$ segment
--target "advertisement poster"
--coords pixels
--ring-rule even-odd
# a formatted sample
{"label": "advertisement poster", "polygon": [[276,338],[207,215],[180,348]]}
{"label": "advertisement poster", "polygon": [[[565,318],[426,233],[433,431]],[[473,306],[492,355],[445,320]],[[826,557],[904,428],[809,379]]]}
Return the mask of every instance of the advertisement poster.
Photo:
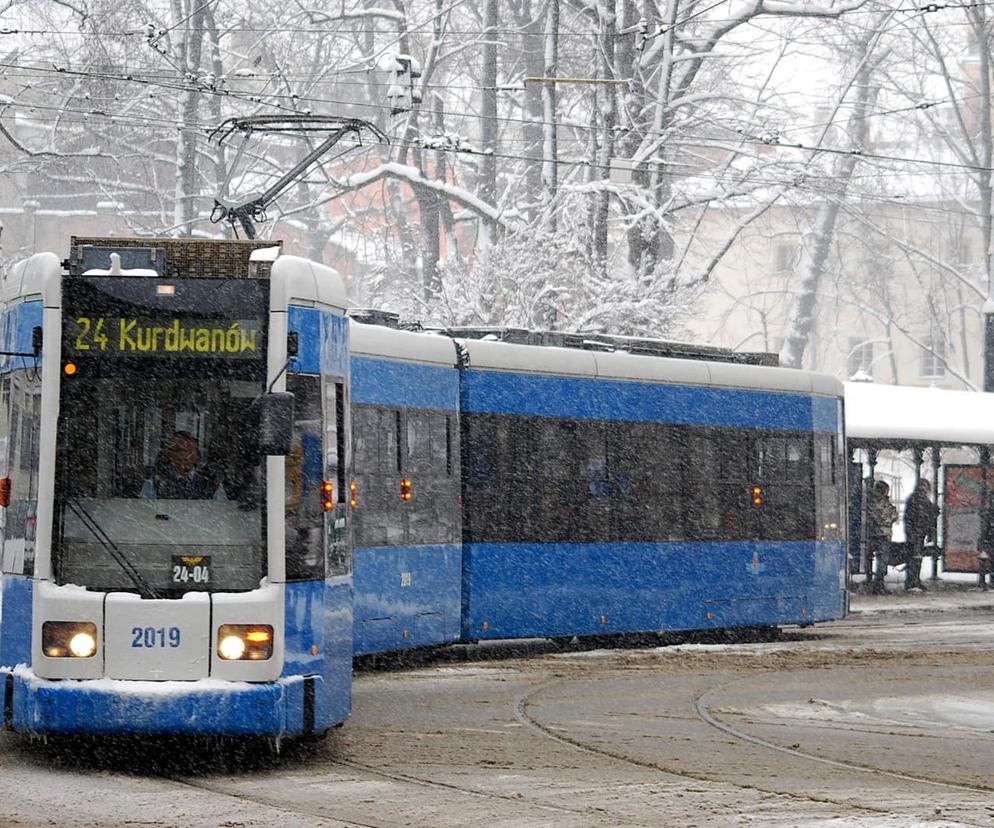
{"label": "advertisement poster", "polygon": [[[944,467],[945,476],[943,517],[944,567],[947,571],[976,572],[978,568],[978,540],[980,536],[980,510],[982,491],[981,469],[977,466],[948,465]],[[988,489],[994,493],[994,470],[988,470]]]}

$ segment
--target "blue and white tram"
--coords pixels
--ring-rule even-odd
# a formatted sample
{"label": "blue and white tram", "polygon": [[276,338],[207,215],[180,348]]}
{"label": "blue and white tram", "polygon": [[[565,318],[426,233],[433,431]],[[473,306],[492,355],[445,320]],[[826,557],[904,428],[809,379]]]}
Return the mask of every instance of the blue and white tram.
{"label": "blue and white tram", "polygon": [[466,340],[459,398],[464,469],[463,638],[476,639],[650,632],[806,624],[842,617],[846,612],[845,481],[842,386],[835,378],[766,366]]}
{"label": "blue and white tram", "polygon": [[354,324],[355,431],[357,466],[356,652],[362,654],[464,640],[698,630],[811,623],[842,617],[846,613],[845,472],[841,384],[832,377],[759,365],[733,364],[708,350],[691,359],[522,344],[395,331]]}
{"label": "blue and white tram", "polygon": [[[3,508],[1,666],[6,726],[28,733],[260,735],[274,739],[322,731],[345,720],[351,705],[351,571],[346,482],[350,473],[348,329],[341,280],[330,268],[279,253],[272,243],[142,239],[73,239],[69,261],[42,253],[14,267],[3,283],[3,349],[37,356],[6,356],[0,376],[0,502]],[[298,395],[292,409],[284,387]]]}
{"label": "blue and white tram", "polygon": [[458,424],[459,379],[454,341],[446,337],[411,333],[374,325],[353,324],[351,340],[353,411],[355,443],[354,517],[355,653],[359,655],[455,642],[460,638],[462,564]]}

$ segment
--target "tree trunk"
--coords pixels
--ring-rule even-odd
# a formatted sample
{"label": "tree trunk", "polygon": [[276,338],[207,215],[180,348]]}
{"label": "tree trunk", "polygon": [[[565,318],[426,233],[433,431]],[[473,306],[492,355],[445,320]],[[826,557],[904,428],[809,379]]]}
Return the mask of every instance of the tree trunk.
{"label": "tree trunk", "polygon": [[[191,235],[196,214],[196,199],[198,187],[198,173],[197,169],[199,129],[197,124],[200,99],[200,92],[191,88],[183,93],[180,105],[180,125],[177,143],[177,169],[175,222],[181,235]],[[204,31],[204,5],[199,3],[188,23],[188,30],[181,32],[185,43],[183,67],[187,75],[198,76],[200,69]]]}
{"label": "tree trunk", "polygon": [[[545,192],[545,201],[551,204],[555,197],[558,189],[558,140],[557,121],[558,115],[557,88],[555,83],[544,83],[542,89],[543,115],[543,185]],[[546,29],[544,51],[544,76],[554,79],[558,74],[559,49],[560,9],[559,0],[548,0],[545,24]],[[553,232],[555,232],[555,214],[551,218]]]}
{"label": "tree trunk", "polygon": [[854,152],[839,157],[829,193],[816,213],[810,249],[801,279],[795,291],[788,319],[788,328],[780,354],[780,362],[783,367],[800,368],[814,327],[814,316],[819,284],[826,269],[839,211],[866,137],[866,112],[874,94],[870,87],[871,71],[867,52],[872,32],[855,44],[853,51],[858,63],[857,97],[851,122],[855,146]]}
{"label": "tree trunk", "polygon": [[[531,83],[525,85],[523,93],[523,121],[522,127],[523,155],[527,158],[525,170],[525,188],[522,209],[527,220],[533,220],[542,197],[543,141],[545,132],[543,123],[545,83]],[[525,77],[538,77],[543,75],[545,68],[544,39],[542,31],[545,20],[539,9],[533,7],[532,0],[523,0],[515,17],[518,28],[522,31],[520,60],[524,67]]]}
{"label": "tree trunk", "polygon": [[490,205],[496,205],[497,201],[496,158],[494,154],[498,150],[497,99],[497,81],[498,69],[497,50],[498,0],[484,0],[484,42],[482,51],[481,96],[481,145],[485,154],[481,156],[480,167],[479,196]]}
{"label": "tree trunk", "polygon": [[[600,130],[600,146],[597,159],[599,177],[607,178],[614,151],[614,133],[617,122],[616,90],[613,84],[608,83],[599,87],[598,97],[601,117]],[[598,0],[597,12],[598,16],[600,63],[599,78],[606,80],[615,80],[615,54],[617,34],[616,17],[612,0]],[[600,191],[595,197],[593,236],[593,250],[598,269],[607,277],[609,234],[610,193]]]}

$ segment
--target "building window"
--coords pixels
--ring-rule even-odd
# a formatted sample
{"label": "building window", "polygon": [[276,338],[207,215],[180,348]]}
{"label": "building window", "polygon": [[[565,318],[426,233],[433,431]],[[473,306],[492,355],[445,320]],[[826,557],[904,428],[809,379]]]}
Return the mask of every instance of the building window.
{"label": "building window", "polygon": [[920,376],[925,377],[945,377],[945,342],[941,336],[932,335],[923,339],[920,367]]}
{"label": "building window", "polygon": [[847,376],[852,378],[858,375],[865,375],[872,378],[873,366],[873,342],[867,339],[850,337],[848,341]]}
{"label": "building window", "polygon": [[794,271],[796,248],[790,244],[778,244],[775,248],[775,268],[777,272],[784,273]]}

